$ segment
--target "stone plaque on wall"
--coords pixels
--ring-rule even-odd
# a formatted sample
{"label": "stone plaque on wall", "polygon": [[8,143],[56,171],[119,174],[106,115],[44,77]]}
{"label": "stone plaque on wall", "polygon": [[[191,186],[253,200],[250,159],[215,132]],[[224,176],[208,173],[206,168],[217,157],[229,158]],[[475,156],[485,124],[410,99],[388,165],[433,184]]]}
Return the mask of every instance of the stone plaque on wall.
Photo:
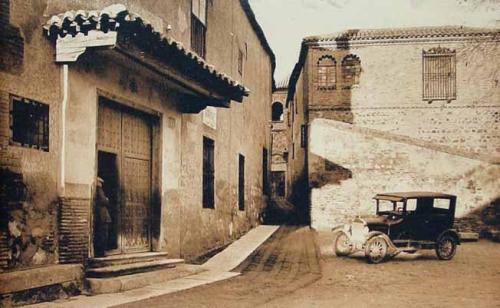
{"label": "stone plaque on wall", "polygon": [[214,129],[216,129],[217,123],[217,111],[215,107],[212,107],[210,106],[208,107],[202,111],[202,115],[203,123],[208,126]]}

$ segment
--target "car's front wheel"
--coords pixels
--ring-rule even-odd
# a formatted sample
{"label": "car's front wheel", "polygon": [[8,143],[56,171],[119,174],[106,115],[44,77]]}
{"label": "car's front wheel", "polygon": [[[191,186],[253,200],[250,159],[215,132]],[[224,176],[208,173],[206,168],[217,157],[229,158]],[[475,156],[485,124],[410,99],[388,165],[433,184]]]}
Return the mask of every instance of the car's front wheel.
{"label": "car's front wheel", "polygon": [[456,240],[451,236],[449,235],[442,235],[438,240],[436,244],[435,250],[438,258],[442,260],[451,260],[454,256],[456,252],[457,246]]}
{"label": "car's front wheel", "polygon": [[353,252],[352,251],[353,249],[352,244],[347,234],[343,232],[340,232],[335,241],[335,254],[338,256],[346,256]]}
{"label": "car's front wheel", "polygon": [[374,236],[368,240],[365,246],[365,255],[368,261],[375,264],[379,263],[385,260],[387,256],[388,248],[389,246],[386,240],[381,236]]}

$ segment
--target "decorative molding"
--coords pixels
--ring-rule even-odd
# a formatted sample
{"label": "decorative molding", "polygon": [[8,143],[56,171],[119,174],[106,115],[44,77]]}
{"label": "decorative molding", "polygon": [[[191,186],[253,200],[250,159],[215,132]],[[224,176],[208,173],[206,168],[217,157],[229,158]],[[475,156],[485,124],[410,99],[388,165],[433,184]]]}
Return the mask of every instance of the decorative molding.
{"label": "decorative molding", "polygon": [[350,48],[354,47],[369,46],[399,45],[422,43],[422,44],[445,43],[475,42],[484,41],[492,41],[496,42],[500,41],[500,35],[485,35],[483,36],[470,36],[456,37],[452,36],[448,37],[436,37],[414,38],[405,38],[383,39],[370,39],[339,41],[338,43],[335,41],[309,41],[305,42],[306,45],[311,47],[330,48],[346,48],[346,43]]}
{"label": "decorative molding", "polygon": [[356,60],[360,63],[361,62],[359,56],[358,56],[354,54],[349,54],[345,56],[342,60],[342,64],[343,66],[345,62],[349,60]]}
{"label": "decorative molding", "polygon": [[320,65],[320,63],[324,60],[328,60],[328,59],[333,61],[333,63],[335,66],[337,62],[334,56],[332,55],[323,55],[318,59],[317,64]]}
{"label": "decorative molding", "polygon": [[428,50],[427,51],[423,50],[422,51],[424,55],[452,55],[456,53],[456,51],[445,47],[437,46],[439,47],[435,47],[431,48]]}
{"label": "decorative molding", "polygon": [[[319,105],[315,105],[313,104],[308,106],[308,111],[314,112],[315,111],[342,111],[365,110],[406,110],[429,109],[443,109],[443,106],[432,106],[428,105],[416,106],[404,106],[381,107],[368,107],[346,106],[339,106]],[[487,109],[496,108],[500,109],[500,106],[496,105],[474,105],[454,106],[450,106],[448,105],[444,108],[449,109],[478,109],[483,108]]]}

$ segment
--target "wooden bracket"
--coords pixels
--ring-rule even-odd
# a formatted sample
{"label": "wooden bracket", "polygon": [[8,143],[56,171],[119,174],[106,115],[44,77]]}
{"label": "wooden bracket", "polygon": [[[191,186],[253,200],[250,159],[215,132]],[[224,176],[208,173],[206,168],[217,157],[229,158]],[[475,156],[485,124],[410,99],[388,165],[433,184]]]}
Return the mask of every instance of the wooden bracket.
{"label": "wooden bracket", "polygon": [[80,33],[75,36],[67,35],[64,37],[59,36],[56,42],[56,62],[76,62],[79,56],[85,52],[88,47],[108,47],[112,48],[116,45],[117,39],[117,31],[110,31],[106,33],[96,30],[90,30],[87,35]]}

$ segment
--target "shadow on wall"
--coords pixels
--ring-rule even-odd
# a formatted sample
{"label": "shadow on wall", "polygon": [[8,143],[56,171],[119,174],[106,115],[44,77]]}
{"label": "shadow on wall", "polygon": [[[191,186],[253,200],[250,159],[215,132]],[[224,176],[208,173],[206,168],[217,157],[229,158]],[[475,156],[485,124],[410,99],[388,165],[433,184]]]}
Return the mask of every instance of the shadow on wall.
{"label": "shadow on wall", "polygon": [[320,188],[326,185],[331,184],[340,185],[342,181],[347,180],[352,178],[352,171],[337,164],[327,159],[316,158],[320,165],[322,161],[325,166],[315,166],[314,170],[310,176],[310,188]]}
{"label": "shadow on wall", "polygon": [[486,238],[491,238],[492,234],[492,231],[500,231],[500,197],[498,196],[490,202],[484,204],[476,208],[465,216],[456,219],[456,227],[462,232],[479,232],[481,237]]}

